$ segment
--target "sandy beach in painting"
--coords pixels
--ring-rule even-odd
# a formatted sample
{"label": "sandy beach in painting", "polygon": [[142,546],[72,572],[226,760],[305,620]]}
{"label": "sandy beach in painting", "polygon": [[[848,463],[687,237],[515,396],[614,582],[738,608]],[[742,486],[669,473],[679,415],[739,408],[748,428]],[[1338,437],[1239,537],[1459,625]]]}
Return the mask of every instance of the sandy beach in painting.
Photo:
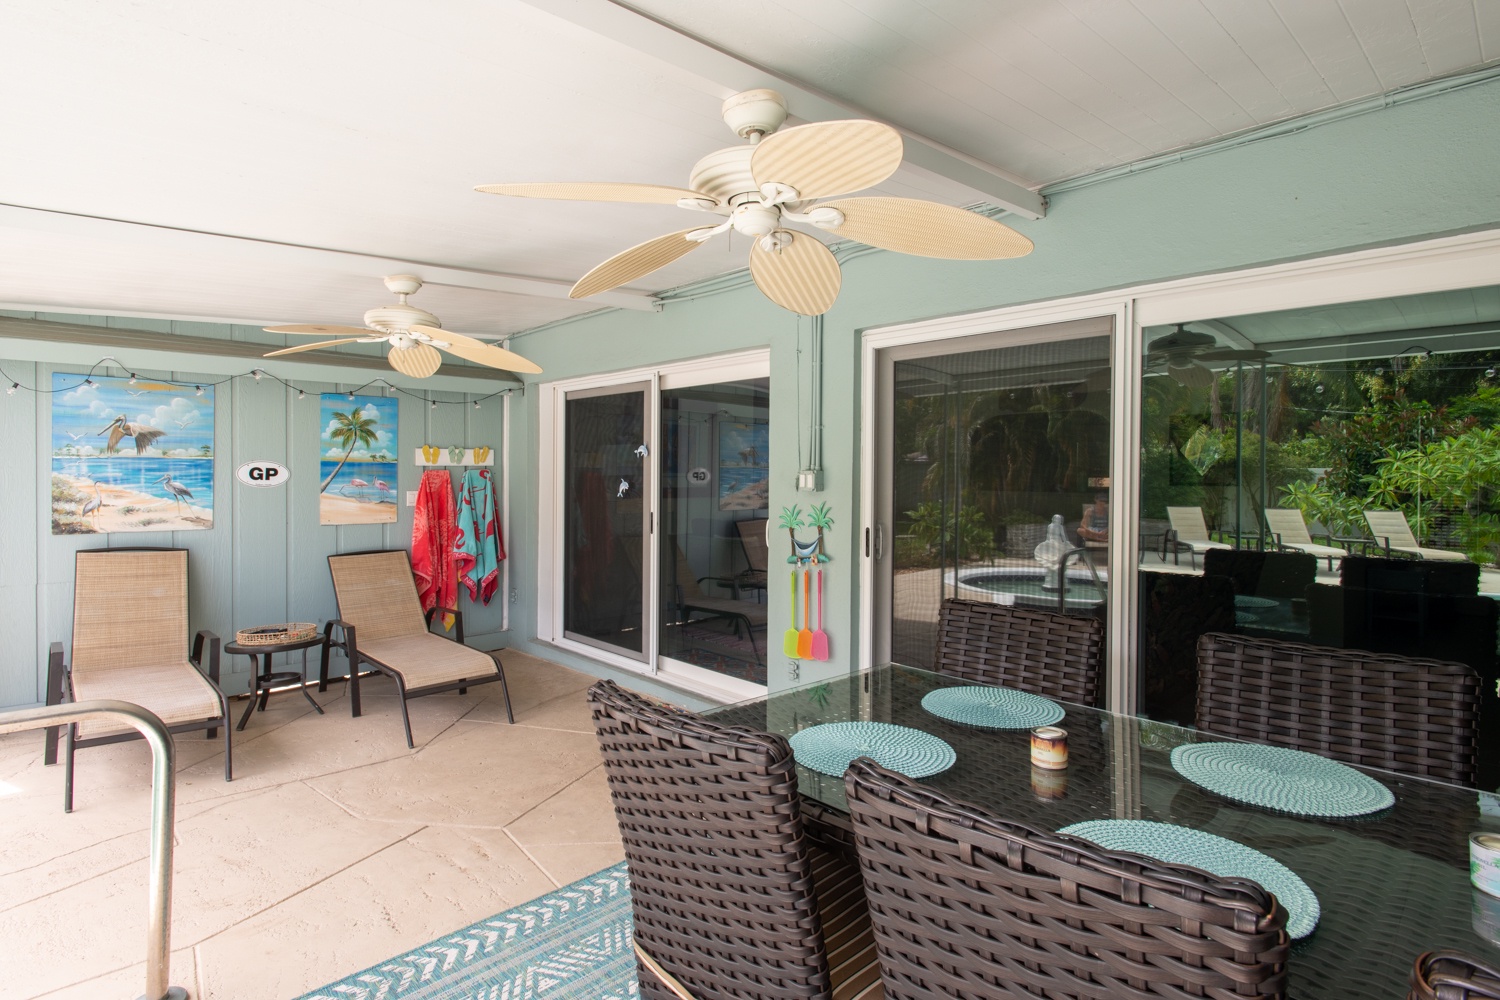
{"label": "sandy beach in painting", "polygon": [[95,483],[85,478],[53,473],[52,510],[54,533],[94,533],[132,531],[166,531],[208,528],[212,526],[212,509],[172,501],[122,487],[99,483],[97,488],[104,505],[86,516],[80,515],[84,503],[94,497]]}
{"label": "sandy beach in painting", "polygon": [[397,521],[397,508],[393,501],[362,502],[358,500],[324,493],[319,497],[320,512],[322,523],[349,524],[390,523]]}

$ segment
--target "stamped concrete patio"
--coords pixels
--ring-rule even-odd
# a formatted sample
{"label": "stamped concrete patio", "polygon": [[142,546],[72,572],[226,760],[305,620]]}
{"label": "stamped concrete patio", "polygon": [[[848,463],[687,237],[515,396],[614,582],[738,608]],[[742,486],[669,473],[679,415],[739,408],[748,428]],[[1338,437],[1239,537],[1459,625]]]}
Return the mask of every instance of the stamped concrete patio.
{"label": "stamped concrete patio", "polygon": [[[507,726],[499,684],[410,702],[416,751],[405,748],[393,684],[382,677],[363,684],[364,716],[351,719],[342,684],[316,696],[328,714],[319,717],[294,691],[277,693],[234,739],[235,781],[222,781],[222,740],[178,737],[178,799],[171,981],[201,1000],[287,999],[593,872],[623,857],[583,693],[593,678],[543,660],[507,651],[504,656],[517,723]],[[42,766],[40,733],[0,736],[0,996],[93,999],[137,997],[144,981],[150,759],[140,741],[79,751],[75,813],[62,813],[62,769]],[[236,718],[245,702],[230,702]]]}

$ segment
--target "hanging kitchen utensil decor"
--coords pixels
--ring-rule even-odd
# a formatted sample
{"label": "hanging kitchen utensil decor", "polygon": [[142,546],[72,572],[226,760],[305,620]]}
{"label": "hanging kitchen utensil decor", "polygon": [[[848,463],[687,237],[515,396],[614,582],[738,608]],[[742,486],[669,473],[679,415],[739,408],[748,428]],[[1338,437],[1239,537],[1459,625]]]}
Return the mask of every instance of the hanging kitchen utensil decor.
{"label": "hanging kitchen utensil decor", "polygon": [[[829,504],[814,505],[807,513],[806,521],[799,506],[783,507],[778,525],[788,531],[792,553],[787,560],[793,567],[791,578],[791,626],[784,635],[783,648],[785,655],[793,659],[829,660],[829,639],[823,628],[823,602],[824,596],[821,564],[832,560],[826,552],[825,533],[834,523]],[[818,587],[818,627],[815,633],[812,627],[811,592],[813,567],[817,567]],[[817,530],[817,538],[807,541],[797,538],[797,529],[810,526]],[[798,574],[802,575],[802,626],[797,628]]]}

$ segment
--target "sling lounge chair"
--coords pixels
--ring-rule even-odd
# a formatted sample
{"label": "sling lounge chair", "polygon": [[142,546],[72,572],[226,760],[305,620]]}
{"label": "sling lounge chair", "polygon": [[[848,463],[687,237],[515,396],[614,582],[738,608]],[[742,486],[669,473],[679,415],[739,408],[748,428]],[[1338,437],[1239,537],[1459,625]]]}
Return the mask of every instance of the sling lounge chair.
{"label": "sling lounge chair", "polygon": [[755,632],[765,633],[768,621],[768,605],[742,599],[709,597],[701,588],[701,582],[707,580],[719,580],[733,585],[732,581],[723,581],[718,578],[695,578],[681,547],[676,545],[676,599],[684,621],[692,621],[694,615],[725,619],[734,624],[736,635],[743,628],[758,661],[763,662],[761,650],[756,643]]}
{"label": "sling lounge chair", "polygon": [[[503,668],[497,656],[464,646],[461,613],[455,609],[433,608],[424,617],[406,550],[386,550],[330,556],[329,562],[340,618],[328,623],[318,690],[326,690],[329,648],[333,645],[333,630],[338,627],[349,662],[349,690],[352,716],[360,716],[359,666],[365,663],[392,678],[397,686],[408,748],[414,747],[407,705],[408,699],[454,690],[463,695],[470,686],[500,681],[509,722],[514,720]],[[454,640],[430,632],[432,618],[441,612],[456,616]]]}
{"label": "sling lounge chair", "polygon": [[1468,561],[1464,554],[1445,550],[1422,547],[1416,540],[1404,513],[1400,511],[1388,511],[1366,510],[1364,515],[1372,535],[1382,547],[1387,557],[1394,553],[1409,555],[1422,559],[1440,561]]}
{"label": "sling lounge chair", "polygon": [[1298,551],[1328,560],[1329,570],[1334,569],[1334,559],[1341,559],[1348,554],[1344,549],[1335,546],[1315,543],[1312,539],[1301,511],[1297,509],[1265,508],[1264,513],[1268,529],[1281,549]]}
{"label": "sling lounge chair", "polygon": [[[227,700],[219,686],[220,638],[209,631],[198,631],[188,656],[187,551],[182,549],[118,548],[76,552],[71,664],[65,662],[62,642],[50,644],[47,704],[112,698],[140,705],[157,715],[172,734],[206,728],[208,739],[216,738],[218,727],[224,727],[225,781],[233,777]],[[108,719],[91,719],[65,726],[65,812],[73,808],[74,753],[76,749],[142,738],[137,730]],[[55,764],[58,727],[48,728],[43,762]]]}
{"label": "sling lounge chair", "polygon": [[1176,563],[1179,552],[1185,548],[1190,552],[1193,568],[1197,567],[1197,555],[1215,548],[1228,549],[1234,547],[1224,543],[1212,541],[1200,507],[1168,507],[1167,511],[1171,527],[1163,537],[1163,560],[1169,551]]}

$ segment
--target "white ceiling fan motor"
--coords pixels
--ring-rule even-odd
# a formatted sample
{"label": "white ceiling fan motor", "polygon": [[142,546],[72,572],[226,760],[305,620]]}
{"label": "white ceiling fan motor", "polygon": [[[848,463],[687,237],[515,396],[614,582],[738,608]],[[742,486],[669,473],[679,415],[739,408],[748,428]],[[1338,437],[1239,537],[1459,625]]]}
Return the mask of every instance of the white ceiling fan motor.
{"label": "white ceiling fan motor", "polygon": [[424,283],[415,275],[404,274],[387,276],[383,280],[388,290],[396,294],[399,300],[397,304],[370,309],[364,313],[364,321],[366,326],[391,336],[390,345],[403,349],[411,347],[415,340],[408,334],[412,326],[424,326],[441,328],[441,321],[431,313],[408,304],[407,297],[420,289]]}

